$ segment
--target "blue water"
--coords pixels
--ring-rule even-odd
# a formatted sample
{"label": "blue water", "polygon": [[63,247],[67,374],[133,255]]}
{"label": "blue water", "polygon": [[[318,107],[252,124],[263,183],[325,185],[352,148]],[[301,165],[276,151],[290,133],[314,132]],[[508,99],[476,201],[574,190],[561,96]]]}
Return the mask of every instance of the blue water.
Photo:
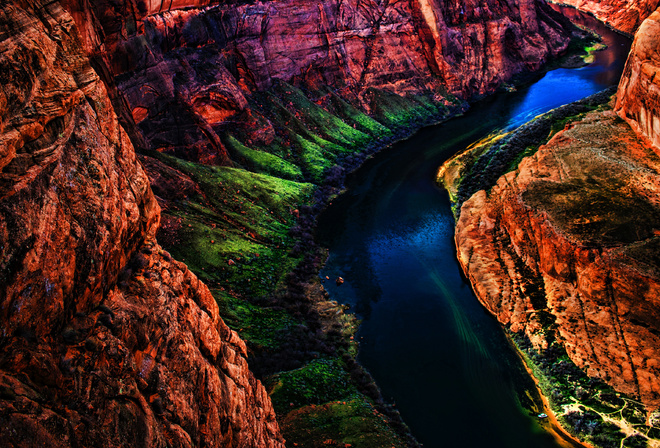
{"label": "blue water", "polygon": [[361,343],[359,360],[374,376],[386,399],[394,402],[417,439],[427,448],[440,447],[539,448],[559,446],[534,415],[539,405],[534,386],[497,322],[481,307],[461,272],[456,259],[453,239],[454,223],[447,194],[435,185],[434,178],[438,167],[455,153],[496,130],[516,126],[543,112],[584,97],[617,83],[630,45],[629,41],[593,21],[592,25],[604,38],[610,48],[597,54],[595,63],[580,69],[562,69],[551,71],[532,84],[513,93],[496,95],[474,105],[469,113],[444,124],[428,128],[382,152],[370,160],[350,178],[348,192],[337,198],[321,217],[318,234],[319,241],[331,250],[321,277],[344,277],[345,283],[338,287],[331,281],[324,284],[333,299],[348,304],[363,320],[358,336]]}

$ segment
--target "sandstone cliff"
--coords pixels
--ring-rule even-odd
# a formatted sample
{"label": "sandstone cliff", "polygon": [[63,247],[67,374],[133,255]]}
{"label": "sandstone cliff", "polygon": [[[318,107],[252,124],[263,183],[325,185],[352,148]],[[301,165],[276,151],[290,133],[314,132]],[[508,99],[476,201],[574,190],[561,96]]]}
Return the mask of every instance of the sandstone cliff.
{"label": "sandstone cliff", "polygon": [[[0,352],[0,403],[3,441],[18,446],[283,446],[274,413],[263,388],[247,370],[245,344],[219,319],[217,303],[200,280],[155,243],[160,211],[133,148],[143,151],[142,159],[157,183],[162,205],[202,197],[203,204],[188,202],[205,219],[200,228],[219,232],[209,245],[233,232],[283,258],[289,253],[277,241],[298,215],[288,204],[307,196],[310,185],[230,171],[200,171],[179,158],[211,165],[243,164],[277,171],[289,179],[322,181],[337,152],[351,151],[399,126],[409,125],[412,108],[437,117],[458,100],[490,92],[516,74],[534,70],[567,48],[570,26],[542,2],[481,0],[468,3],[425,1],[366,3],[353,1],[312,4],[292,0],[250,3],[63,0],[59,2],[12,0],[0,5],[0,82],[0,274],[2,341]],[[258,192],[247,201],[223,186],[239,179]],[[256,215],[265,210],[269,234],[256,234]],[[216,247],[197,256],[206,264],[221,258]],[[257,277],[246,278],[245,292],[254,292]],[[264,199],[264,192],[286,195],[286,201]],[[252,148],[280,151],[269,158]],[[302,170],[291,162],[314,160]],[[150,149],[179,157],[161,158]],[[181,215],[168,221],[181,227]],[[372,113],[382,124],[362,112]]]}
{"label": "sandstone cliff", "polygon": [[30,2],[15,0],[0,5],[0,143],[0,341],[0,446],[283,446],[272,407],[263,387],[248,371],[245,345],[219,318],[217,305],[207,288],[184,265],[173,260],[154,241],[160,211],[127,135],[119,124],[103,84],[90,65],[73,20],[57,2]]}
{"label": "sandstone cliff", "polygon": [[654,76],[658,65],[658,12],[654,12],[639,29],[618,90],[615,110],[628,124],[619,119],[612,109],[590,113],[584,118],[569,124],[533,155],[523,159],[517,169],[500,178],[488,194],[482,189],[463,204],[457,224],[456,239],[460,261],[481,301],[513,332],[524,331],[538,348],[544,349],[557,337],[566,349],[572,362],[592,376],[603,379],[622,391],[637,397],[651,410],[660,407],[660,390],[658,386],[657,346],[660,329],[658,310],[660,274],[656,252],[660,225],[658,134],[658,85]]}
{"label": "sandstone cliff", "polygon": [[616,29],[632,36],[643,21],[658,7],[659,3],[657,0],[607,0],[603,1],[593,0],[553,0],[553,3],[563,5],[572,6],[582,11],[592,14],[601,21]]}
{"label": "sandstone cliff", "polygon": [[658,353],[660,324],[659,304],[660,286],[656,229],[660,222],[658,195],[660,187],[660,159],[612,112],[595,112],[558,134],[534,155],[523,159],[517,170],[501,177],[488,195],[483,189],[463,204],[456,231],[459,260],[481,301],[506,326],[515,332],[524,331],[538,349],[544,349],[556,337],[563,344],[571,360],[590,375],[604,380],[622,391],[639,398],[652,410],[660,406]]}
{"label": "sandstone cliff", "polygon": [[447,103],[448,93],[464,98],[492,91],[516,74],[537,69],[546,61],[567,48],[569,25],[543,2],[527,0],[521,2],[484,0],[467,2],[423,0],[373,3],[334,1],[317,3],[283,0],[242,4],[207,2],[137,2],[88,2],[69,0],[63,2],[84,31],[86,46],[106,82],[119,88],[112,93],[132,136],[135,122],[148,147],[205,163],[230,164],[232,156],[227,152],[225,134],[240,135],[240,140],[247,145],[271,145],[276,129],[271,117],[261,106],[264,98],[255,98],[254,93],[270,89],[278,79],[307,89],[309,97],[320,103],[327,94],[327,86],[360,109],[375,113],[384,91],[407,97],[423,94],[440,104]]}
{"label": "sandstone cliff", "polygon": [[657,77],[660,67],[660,9],[645,20],[636,35],[626,67],[620,83],[617,97],[616,110],[619,115],[626,120],[638,134],[648,139],[656,148],[660,149],[660,81]]}

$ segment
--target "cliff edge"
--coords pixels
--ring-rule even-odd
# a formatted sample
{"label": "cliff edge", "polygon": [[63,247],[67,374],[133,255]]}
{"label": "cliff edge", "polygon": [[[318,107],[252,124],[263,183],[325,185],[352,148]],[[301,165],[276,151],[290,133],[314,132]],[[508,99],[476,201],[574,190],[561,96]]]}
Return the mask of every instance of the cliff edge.
{"label": "cliff edge", "polygon": [[[660,351],[660,257],[660,153],[658,146],[658,29],[659,12],[655,12],[639,27],[615,100],[586,112],[573,105],[574,117],[556,116],[563,128],[531,155],[522,159],[516,168],[499,178],[491,189],[476,192],[461,207],[455,235],[459,261],[480,300],[510,332],[529,357],[528,361],[545,382],[545,390],[563,421],[574,433],[600,447],[630,436],[655,445],[660,437],[658,411],[660,404]],[[458,163],[453,161],[441,172],[452,191],[456,191]],[[601,429],[615,423],[613,432]],[[538,120],[552,120],[553,112]]]}
{"label": "cliff edge", "polygon": [[645,19],[658,8],[659,4],[658,0],[606,0],[602,1],[590,0],[554,0],[553,3],[574,7],[584,12],[590,13],[603,22],[615,29],[632,36]]}
{"label": "cliff edge", "polygon": [[618,114],[630,124],[637,134],[649,140],[651,144],[660,150],[660,80],[657,75],[660,71],[660,42],[658,36],[660,36],[660,9],[645,20],[636,35],[619,87],[615,109]]}
{"label": "cliff edge", "polygon": [[3,446],[247,446],[283,447],[272,407],[263,387],[247,369],[245,344],[219,318],[217,304],[206,287],[184,265],[173,260],[154,240],[161,213],[132,145],[113,110],[105,88],[90,64],[72,18],[57,2],[5,1],[0,8],[0,143],[0,395],[0,432]]}

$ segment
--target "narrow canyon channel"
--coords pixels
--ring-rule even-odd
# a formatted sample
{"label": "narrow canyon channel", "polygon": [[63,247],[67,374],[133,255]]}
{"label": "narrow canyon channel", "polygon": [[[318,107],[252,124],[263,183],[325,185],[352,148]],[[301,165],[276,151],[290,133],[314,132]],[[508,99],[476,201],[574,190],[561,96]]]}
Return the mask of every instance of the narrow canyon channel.
{"label": "narrow canyon channel", "polygon": [[[582,16],[602,37],[609,48],[595,54],[595,61],[589,66],[577,69],[559,69],[546,73],[535,82],[515,92],[495,95],[475,104],[464,116],[424,130],[375,156],[349,178],[347,192],[334,200],[319,220],[318,241],[330,250],[327,263],[321,275],[332,298],[348,305],[363,320],[358,335],[360,342],[359,361],[371,372],[386,398],[394,403],[415,436],[426,448],[440,447],[539,448],[561,446],[534,414],[540,402],[532,380],[498,324],[480,305],[459,269],[453,240],[454,224],[447,193],[434,184],[436,171],[445,160],[493,131],[517,126],[550,109],[579,99],[618,83],[631,42],[590,18]],[[341,275],[346,281],[337,287],[333,280]]]}

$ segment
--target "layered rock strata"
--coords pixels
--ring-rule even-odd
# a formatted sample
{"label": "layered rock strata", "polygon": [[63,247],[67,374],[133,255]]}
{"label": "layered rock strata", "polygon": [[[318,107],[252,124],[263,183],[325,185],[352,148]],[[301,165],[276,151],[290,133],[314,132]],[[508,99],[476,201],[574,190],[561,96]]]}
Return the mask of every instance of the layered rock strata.
{"label": "layered rock strata", "polygon": [[660,340],[660,266],[657,254],[660,213],[660,160],[650,146],[644,144],[628,126],[610,112],[590,112],[586,118],[558,134],[534,155],[523,159],[518,168],[499,179],[488,195],[483,189],[463,204],[456,231],[459,260],[481,302],[506,326],[515,332],[524,331],[538,349],[547,347],[549,337],[557,337],[564,346],[571,360],[591,376],[601,378],[621,391],[637,397],[651,410],[660,406],[658,351]]}
{"label": "layered rock strata", "polygon": [[556,338],[565,348],[572,362],[589,375],[604,380],[620,391],[640,399],[650,411],[660,406],[658,351],[660,328],[660,261],[657,256],[660,228],[660,160],[658,148],[658,87],[655,75],[658,65],[657,48],[658,12],[654,12],[639,28],[618,91],[615,110],[591,112],[583,119],[570,123],[532,156],[524,158],[516,170],[501,177],[488,193],[482,189],[463,204],[457,224],[456,239],[460,262],[481,301],[506,326],[515,332],[524,332],[538,349],[543,350]]}
{"label": "layered rock strata", "polygon": [[636,31],[641,24],[650,14],[654,12],[659,5],[658,0],[607,0],[603,1],[593,0],[553,0],[553,3],[574,7],[584,12],[590,13],[603,22],[615,29],[630,35],[634,35]]}
{"label": "layered rock strata", "polygon": [[515,74],[538,69],[546,60],[566,50],[570,26],[543,2],[528,0],[520,2],[483,0],[467,2],[423,0],[378,3],[340,2],[313,3],[285,0],[239,4],[208,2],[166,2],[166,6],[128,2],[85,2],[66,0],[65,4],[84,31],[86,46],[107,82],[118,88],[115,99],[130,130],[136,126],[148,147],[205,163],[229,164],[231,158],[223,144],[223,134],[240,130],[244,144],[271,144],[274,133],[273,125],[254,102],[254,93],[270,89],[278,79],[305,88],[310,92],[321,92],[327,86],[363,110],[372,111],[378,101],[377,90],[407,96],[423,94],[442,104],[449,93],[464,98],[493,91]]}
{"label": "layered rock strata", "polygon": [[104,85],[90,65],[73,20],[57,2],[25,2],[17,0],[0,5],[0,244],[0,435],[10,446],[283,446],[272,407],[263,387],[248,371],[245,344],[219,318],[217,305],[207,288],[182,264],[171,259],[154,241],[160,211],[130,140],[117,120]]}
{"label": "layered rock strata", "polygon": [[660,9],[645,20],[636,35],[619,87],[615,109],[620,116],[625,119],[638,134],[648,139],[656,148],[660,149],[660,76],[660,30]]}

